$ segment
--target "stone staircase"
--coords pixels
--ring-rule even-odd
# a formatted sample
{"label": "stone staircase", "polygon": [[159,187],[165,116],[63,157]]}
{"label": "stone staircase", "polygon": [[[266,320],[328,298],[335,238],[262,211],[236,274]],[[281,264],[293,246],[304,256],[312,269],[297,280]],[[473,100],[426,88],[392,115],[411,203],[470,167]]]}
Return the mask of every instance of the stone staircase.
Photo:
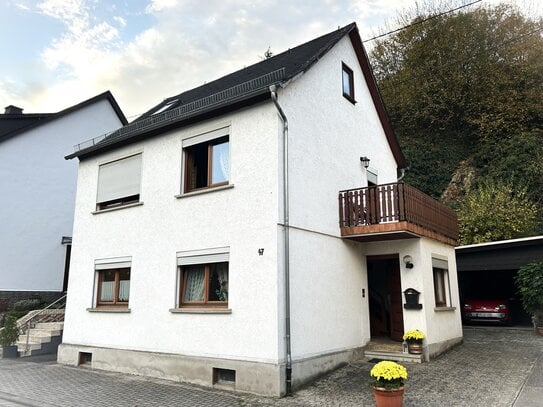
{"label": "stone staircase", "polygon": [[62,337],[64,322],[65,304],[66,294],[43,309],[31,311],[16,322],[19,330],[20,335],[16,343],[19,357],[56,353],[59,345],[62,341]]}
{"label": "stone staircase", "polygon": [[40,355],[41,354],[47,354],[56,353],[58,347],[62,340],[63,322],[38,322],[24,333],[20,335],[18,341],[16,342],[18,351],[20,357]]}
{"label": "stone staircase", "polygon": [[403,353],[402,348],[402,344],[398,342],[378,340],[379,341],[371,341],[366,347],[364,351],[364,357],[369,359],[388,360],[399,362],[403,362],[422,363],[424,360],[424,355],[420,354],[419,355],[415,354]]}

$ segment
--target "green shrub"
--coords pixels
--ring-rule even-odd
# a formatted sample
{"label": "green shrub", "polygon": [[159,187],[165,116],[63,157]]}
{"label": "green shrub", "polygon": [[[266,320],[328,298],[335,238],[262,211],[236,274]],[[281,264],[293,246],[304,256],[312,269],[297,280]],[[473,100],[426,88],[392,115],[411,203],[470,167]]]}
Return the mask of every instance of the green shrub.
{"label": "green shrub", "polygon": [[543,326],[543,262],[533,262],[525,265],[520,268],[515,278],[517,289],[521,297],[524,309],[535,317],[536,321],[535,321],[538,326]]}
{"label": "green shrub", "polygon": [[0,345],[4,347],[14,344],[17,340],[19,335],[19,331],[17,327],[17,316],[11,313],[5,315],[4,328],[0,332]]}

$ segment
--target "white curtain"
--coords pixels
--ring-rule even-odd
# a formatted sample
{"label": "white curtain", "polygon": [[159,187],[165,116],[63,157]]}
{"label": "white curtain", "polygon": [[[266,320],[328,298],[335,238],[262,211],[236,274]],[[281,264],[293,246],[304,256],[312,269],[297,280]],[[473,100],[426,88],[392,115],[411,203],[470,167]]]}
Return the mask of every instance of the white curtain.
{"label": "white curtain", "polygon": [[119,290],[118,301],[123,302],[128,302],[129,298],[130,282],[130,280],[121,280],[119,283]]}
{"label": "white curtain", "polygon": [[189,302],[198,302],[204,300],[204,281],[205,275],[203,267],[192,268],[192,267],[186,270],[186,280],[184,294],[184,301]]}
{"label": "white curtain", "polygon": [[100,301],[111,302],[114,300],[114,293],[115,281],[101,281],[101,286]]}

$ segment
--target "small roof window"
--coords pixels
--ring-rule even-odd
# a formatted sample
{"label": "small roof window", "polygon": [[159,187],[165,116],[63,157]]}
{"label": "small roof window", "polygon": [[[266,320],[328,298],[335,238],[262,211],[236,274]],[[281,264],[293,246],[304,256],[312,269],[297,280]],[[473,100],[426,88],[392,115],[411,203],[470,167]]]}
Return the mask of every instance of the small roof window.
{"label": "small roof window", "polygon": [[165,111],[169,109],[173,105],[177,102],[178,102],[178,99],[175,99],[167,103],[163,106],[161,107],[156,111],[151,114],[154,115]]}

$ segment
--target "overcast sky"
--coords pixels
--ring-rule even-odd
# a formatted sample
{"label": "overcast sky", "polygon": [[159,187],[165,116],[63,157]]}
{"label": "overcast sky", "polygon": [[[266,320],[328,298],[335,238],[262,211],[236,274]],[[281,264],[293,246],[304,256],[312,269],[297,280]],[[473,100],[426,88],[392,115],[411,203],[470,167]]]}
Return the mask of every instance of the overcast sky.
{"label": "overcast sky", "polygon": [[[130,121],[165,98],[251,64],[256,63],[268,48],[277,53],[355,21],[358,25],[363,39],[369,38],[385,28],[396,28],[394,18],[399,11],[415,6],[416,0],[309,0],[303,1],[260,0],[0,0],[0,48],[2,57],[0,68],[0,109],[11,104],[24,108],[26,113],[58,111],[110,89]],[[500,0],[487,0],[482,3],[492,4]],[[457,5],[470,2],[450,0]]]}

